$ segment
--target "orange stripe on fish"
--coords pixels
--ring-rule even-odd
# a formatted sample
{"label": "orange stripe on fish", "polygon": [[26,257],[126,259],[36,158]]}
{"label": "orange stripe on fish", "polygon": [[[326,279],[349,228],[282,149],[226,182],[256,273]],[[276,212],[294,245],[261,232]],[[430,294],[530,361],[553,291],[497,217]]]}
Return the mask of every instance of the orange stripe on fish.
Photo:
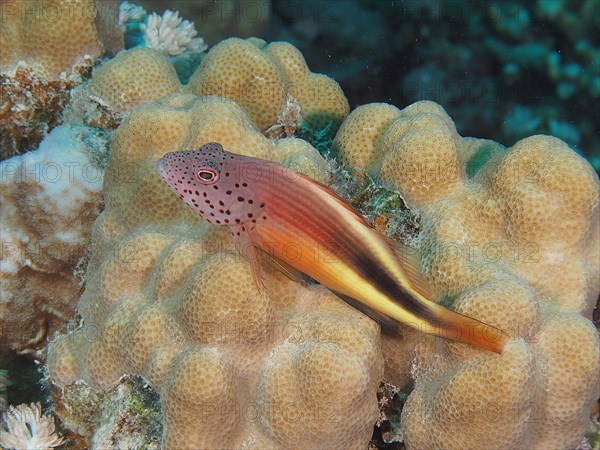
{"label": "orange stripe on fish", "polygon": [[272,162],[226,152],[219,143],[209,143],[194,151],[168,153],[156,163],[158,173],[186,204],[209,222],[229,227],[239,249],[250,252],[254,278],[260,289],[260,275],[255,246],[289,276],[294,269],[304,273],[328,288],[352,305],[385,324],[404,323],[426,333],[467,343],[500,353],[509,337],[496,328],[450,310],[432,301],[428,286],[418,270],[418,253],[402,244],[394,243],[371,228],[359,214],[328,187],[306,176]]}

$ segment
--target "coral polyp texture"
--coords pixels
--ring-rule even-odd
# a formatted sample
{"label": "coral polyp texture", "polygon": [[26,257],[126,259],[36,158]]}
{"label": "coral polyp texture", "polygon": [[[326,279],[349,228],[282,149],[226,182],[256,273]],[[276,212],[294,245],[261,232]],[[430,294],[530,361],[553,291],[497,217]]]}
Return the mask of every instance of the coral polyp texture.
{"label": "coral polyp texture", "polygon": [[412,377],[416,384],[402,411],[402,427],[408,448],[474,448],[483,446],[497,448],[575,448],[581,441],[593,403],[599,394],[600,351],[598,333],[590,320],[600,285],[599,181],[592,167],[559,139],[541,135],[523,139],[507,150],[493,141],[460,137],[450,117],[436,103],[420,101],[401,110],[383,103],[360,106],[344,122],[332,146],[342,163],[370,174],[384,184],[401,192],[409,205],[421,215],[424,229],[418,239],[422,269],[438,302],[504,330],[514,337],[500,357],[449,341],[433,340],[406,329],[402,338],[384,337],[382,349],[386,359],[386,377],[401,387]]}
{"label": "coral polyp texture", "polygon": [[217,141],[233,152],[283,162],[322,180],[324,161],[312,146],[298,139],[283,139],[275,143],[263,136],[238,105],[224,98],[175,94],[139,107],[128,116],[115,133],[104,183],[105,209],[95,223],[92,235],[93,251],[87,274],[86,288],[78,305],[84,326],[69,334],[59,337],[51,345],[48,357],[49,378],[62,388],[81,379],[97,390],[113,385],[125,374],[142,375],[160,394],[164,426],[163,444],[167,448],[319,448],[357,448],[367,445],[378,413],[376,391],[384,371],[377,325],[320,286],[304,286],[289,279],[267,265],[263,267],[265,287],[260,293],[254,285],[248,261],[236,253],[228,231],[205,223],[176,197],[155,172],[156,161],[168,151],[196,149],[206,142]]}
{"label": "coral polyp texture", "polygon": [[2,5],[2,26],[0,30],[0,71],[4,73],[14,68],[19,61],[24,61],[43,81],[56,80],[61,72],[69,71],[73,65],[83,62],[84,54],[96,58],[106,53],[115,53],[123,47],[123,33],[117,24],[118,4],[110,0],[75,0],[71,1],[53,0],[15,0]]}
{"label": "coral polyp texture", "polygon": [[183,88],[172,65],[166,55],[159,51],[149,48],[143,48],[123,51],[94,70],[91,81],[85,88],[86,93],[99,99],[118,112],[125,113],[129,112],[141,103],[154,101],[173,93],[181,92]]}
{"label": "coral polyp texture", "polygon": [[187,86],[189,91],[198,95],[217,95],[231,99],[241,106],[262,132],[277,123],[280,116],[285,113],[288,96],[292,97],[300,106],[302,118],[311,128],[320,129],[330,126],[332,135],[349,112],[349,105],[339,85],[332,79],[324,75],[311,73],[301,53],[292,45],[286,42],[275,42],[268,44],[261,39],[251,38],[244,40],[231,37],[221,42],[210,50],[195,73],[191,77]]}

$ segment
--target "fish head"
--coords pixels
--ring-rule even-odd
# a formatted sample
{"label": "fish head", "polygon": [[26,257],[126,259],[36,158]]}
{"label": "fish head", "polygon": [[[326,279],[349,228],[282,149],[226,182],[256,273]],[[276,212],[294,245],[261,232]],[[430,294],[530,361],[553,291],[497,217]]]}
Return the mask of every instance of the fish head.
{"label": "fish head", "polygon": [[166,154],[156,163],[156,170],[165,183],[194,211],[209,222],[221,225],[234,226],[242,224],[254,224],[258,221],[265,206],[265,202],[260,198],[250,177],[245,176],[247,170],[243,170],[248,164],[248,160],[261,161],[245,157],[225,151],[219,143],[208,143],[196,150],[172,152]]}

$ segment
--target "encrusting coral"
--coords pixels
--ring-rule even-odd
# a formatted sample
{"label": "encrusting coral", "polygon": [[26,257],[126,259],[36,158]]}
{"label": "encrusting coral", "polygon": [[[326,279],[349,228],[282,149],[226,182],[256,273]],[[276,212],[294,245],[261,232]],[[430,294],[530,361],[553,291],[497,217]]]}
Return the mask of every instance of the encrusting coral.
{"label": "encrusting coral", "polygon": [[208,141],[218,141],[233,152],[280,161],[324,181],[324,162],[316,150],[300,139],[283,139],[275,143],[262,135],[238,105],[224,98],[175,94],[139,107],[126,118],[115,134],[104,185],[106,208],[94,225],[92,258],[88,268],[86,289],[79,304],[83,327],[52,342],[48,357],[49,377],[61,387],[82,379],[97,389],[112,385],[124,374],[140,374],[160,393],[164,422],[164,444],[166,448],[221,447],[225,435],[228,447],[265,448],[315,448],[327,443],[328,448],[360,447],[369,441],[378,412],[376,394],[383,370],[377,325],[320,286],[302,286],[265,265],[265,290],[259,293],[254,286],[248,262],[235,251],[228,231],[206,224],[172,194],[155,172],[155,162],[167,151],[194,149]]}
{"label": "encrusting coral", "polygon": [[84,129],[63,125],[54,129],[42,142],[39,149],[9,159],[0,163],[0,229],[2,240],[0,267],[0,325],[2,332],[0,349],[4,352],[12,351],[21,354],[33,354],[45,347],[47,337],[62,329],[71,318],[77,301],[81,293],[81,284],[76,272],[78,263],[89,250],[91,226],[102,208],[102,171],[95,162]]}
{"label": "encrusting coral", "polygon": [[550,136],[534,136],[520,141],[508,150],[491,141],[460,137],[452,121],[438,104],[422,101],[401,110],[386,104],[369,104],[358,108],[346,119],[334,141],[334,152],[350,167],[365,171],[385,184],[400,191],[409,205],[420,213],[425,228],[419,239],[422,268],[439,302],[511,333],[515,339],[499,357],[448,341],[436,341],[406,329],[402,338],[383,338],[387,378],[400,387],[413,377],[416,384],[403,409],[402,428],[408,448],[471,448],[481,446],[508,448],[575,448],[581,439],[600,386],[600,356],[598,333],[590,320],[600,283],[599,183],[593,168],[563,142]]}

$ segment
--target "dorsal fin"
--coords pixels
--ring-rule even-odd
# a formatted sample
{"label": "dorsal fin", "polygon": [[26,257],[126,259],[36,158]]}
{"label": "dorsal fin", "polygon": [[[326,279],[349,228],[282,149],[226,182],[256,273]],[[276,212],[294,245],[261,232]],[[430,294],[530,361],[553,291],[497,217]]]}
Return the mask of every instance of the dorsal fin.
{"label": "dorsal fin", "polygon": [[370,227],[363,217],[346,201],[338,194],[332,189],[326,185],[305,175],[301,173],[298,173],[299,176],[307,182],[311,184],[324,193],[335,200],[338,204],[354,215],[356,219],[364,225]]}

